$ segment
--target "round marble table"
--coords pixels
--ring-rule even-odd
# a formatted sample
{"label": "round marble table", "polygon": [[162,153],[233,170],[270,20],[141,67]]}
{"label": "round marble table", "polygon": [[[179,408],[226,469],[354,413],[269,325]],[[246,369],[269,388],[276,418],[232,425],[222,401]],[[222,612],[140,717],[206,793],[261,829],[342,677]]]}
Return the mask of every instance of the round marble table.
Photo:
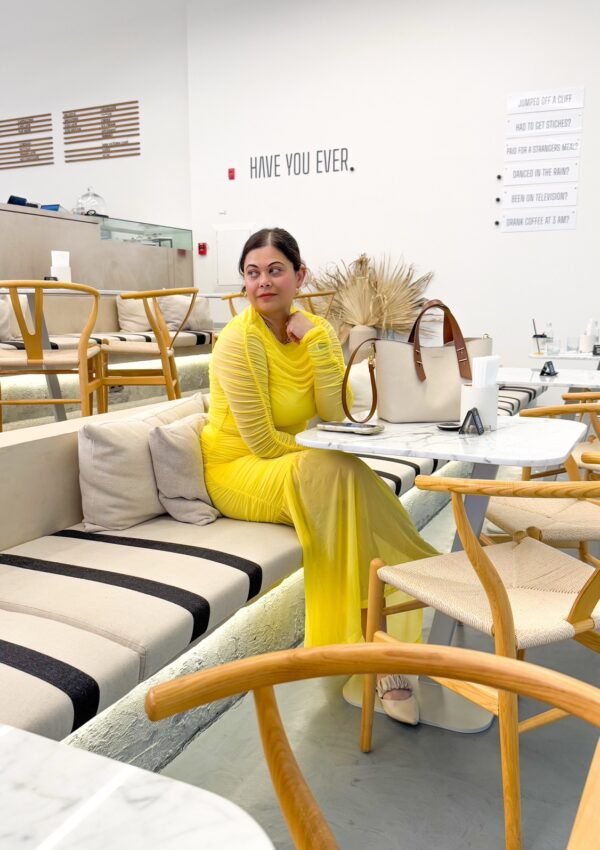
{"label": "round marble table", "polygon": [[273,850],[273,845],[260,826],[239,807],[216,794],[11,727],[0,725],[0,850],[11,850],[143,850],[155,848],[179,850]]}

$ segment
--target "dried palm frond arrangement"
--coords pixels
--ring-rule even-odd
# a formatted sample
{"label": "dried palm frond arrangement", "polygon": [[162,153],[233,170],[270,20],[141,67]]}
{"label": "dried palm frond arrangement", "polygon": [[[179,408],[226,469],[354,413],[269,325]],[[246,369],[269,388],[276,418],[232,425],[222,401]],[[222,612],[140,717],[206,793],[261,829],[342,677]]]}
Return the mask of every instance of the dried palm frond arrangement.
{"label": "dried palm frond arrangement", "polygon": [[365,325],[408,335],[425,300],[423,295],[434,273],[428,273],[417,278],[414,266],[401,261],[393,265],[389,257],[376,262],[363,253],[358,259],[348,265],[342,263],[330,267],[311,278],[306,289],[314,291],[336,290],[328,316],[342,343],[346,341],[353,327]]}

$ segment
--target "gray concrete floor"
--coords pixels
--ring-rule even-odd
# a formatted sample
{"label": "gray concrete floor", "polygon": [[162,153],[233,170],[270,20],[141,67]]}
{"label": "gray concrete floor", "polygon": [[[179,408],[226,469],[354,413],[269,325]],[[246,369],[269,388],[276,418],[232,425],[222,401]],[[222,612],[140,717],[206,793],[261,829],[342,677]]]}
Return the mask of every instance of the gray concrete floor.
{"label": "gray concrete floor", "polygon": [[[407,850],[490,850],[504,847],[502,803],[497,724],[484,733],[463,735],[425,726],[407,727],[379,714],[375,718],[373,752],[363,755],[358,749],[359,710],[345,703],[341,696],[342,680],[335,678],[283,685],[276,692],[290,741],[302,769],[341,846],[349,850],[400,848]],[[217,793],[240,805],[261,824],[279,850],[293,847],[280,813],[264,762],[251,698],[245,698],[196,739],[163,773]],[[521,757],[524,846],[530,850],[552,850],[565,847],[598,734],[595,730],[572,718],[527,734],[521,740]],[[531,652],[527,659],[598,684],[600,680],[598,658],[572,641]],[[439,549],[448,551],[453,535],[453,520],[448,507],[426,527],[425,536]],[[491,642],[467,628],[460,627],[456,644],[490,651]],[[520,706],[523,717],[534,712],[539,706],[524,700]]]}

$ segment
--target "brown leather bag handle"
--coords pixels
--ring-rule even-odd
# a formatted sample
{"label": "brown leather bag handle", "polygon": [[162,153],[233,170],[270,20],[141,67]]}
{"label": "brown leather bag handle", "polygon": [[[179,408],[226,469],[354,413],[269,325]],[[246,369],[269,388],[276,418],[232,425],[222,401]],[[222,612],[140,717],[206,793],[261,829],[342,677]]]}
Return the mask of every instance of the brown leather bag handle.
{"label": "brown leather bag handle", "polygon": [[413,345],[413,356],[416,373],[420,381],[426,381],[426,374],[423,366],[419,331],[421,319],[426,312],[434,308],[440,308],[444,314],[444,343],[453,342],[455,348],[459,371],[462,378],[472,381],[472,375],[470,363],[465,341],[457,321],[450,309],[440,300],[435,299],[425,303],[414,324],[409,336],[408,342]]}
{"label": "brown leather bag handle", "polygon": [[[360,343],[352,353],[347,364],[342,384],[342,403],[344,411],[349,420],[358,424],[363,424],[369,421],[375,413],[377,406],[377,390],[375,378],[375,370],[374,366],[375,358],[375,339],[367,339]],[[369,354],[368,363],[372,394],[372,402],[370,410],[366,418],[362,420],[358,420],[354,418],[349,408],[347,397],[347,388],[350,374],[350,370],[357,354],[361,347],[368,343],[372,346]]]}

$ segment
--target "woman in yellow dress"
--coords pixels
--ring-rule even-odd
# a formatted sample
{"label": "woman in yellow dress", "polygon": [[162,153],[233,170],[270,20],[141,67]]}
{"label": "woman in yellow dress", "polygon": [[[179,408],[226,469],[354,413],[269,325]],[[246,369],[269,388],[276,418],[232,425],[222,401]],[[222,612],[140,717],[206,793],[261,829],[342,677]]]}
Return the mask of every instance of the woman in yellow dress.
{"label": "woman in yellow dress", "polygon": [[[296,309],[292,303],[307,274],[295,239],[283,229],[263,229],[249,238],[243,249],[239,266],[250,305],[227,324],[216,343],[210,364],[210,418],[202,433],[206,486],[214,504],[224,516],[236,519],[294,525],[303,550],[306,619],[305,646],[361,641],[361,610],[366,607],[370,559],[380,557],[392,565],[436,554],[420,536],[390,488],[359,458],[340,452],[300,447],[294,438],[314,416],[333,422],[344,419],[341,398],[344,363],[340,344],[330,324],[321,317]],[[410,694],[395,691],[399,683],[390,682],[389,697],[400,699]],[[420,611],[404,617],[419,617]]]}

